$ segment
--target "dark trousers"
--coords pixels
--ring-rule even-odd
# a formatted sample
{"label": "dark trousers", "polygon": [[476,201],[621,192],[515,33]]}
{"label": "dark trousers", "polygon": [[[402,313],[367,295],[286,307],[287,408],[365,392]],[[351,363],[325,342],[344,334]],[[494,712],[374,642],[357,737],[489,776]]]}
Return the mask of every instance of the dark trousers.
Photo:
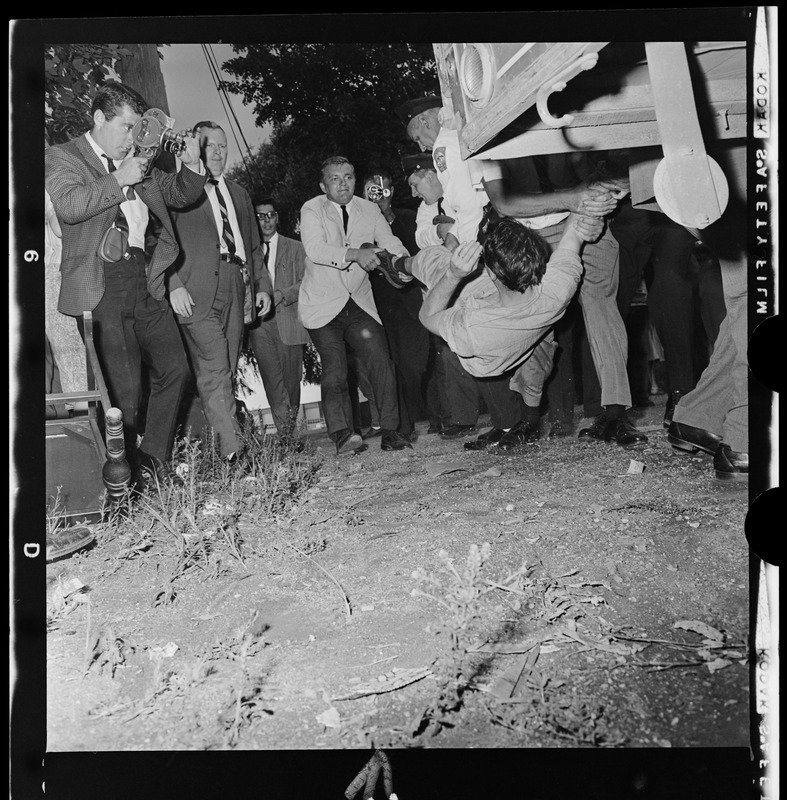
{"label": "dark trousers", "polygon": [[343,309],[326,325],[308,330],[319,355],[322,369],[321,386],[321,399],[328,435],[333,434],[343,429],[354,430],[354,423],[348,381],[347,345],[354,351],[359,370],[363,372],[370,384],[382,429],[397,430],[399,421],[396,380],[382,325],[364,311],[350,298]]}
{"label": "dark trousers", "polygon": [[[131,259],[112,264],[105,264],[105,293],[92,312],[96,350],[111,402],[122,411],[127,457],[132,465],[136,466],[137,436],[140,429],[138,414],[142,400],[143,375],[143,362],[148,370],[149,394],[141,450],[165,462],[170,457],[179,408],[190,374],[185,352],[174,316],[166,300],[157,301],[148,293],[144,254],[134,248]],[[81,318],[76,318],[80,332],[84,340],[84,325]]]}
{"label": "dark trousers", "polygon": [[509,429],[521,421],[523,400],[521,395],[509,388],[512,373],[508,372],[494,377],[476,379],[477,385],[489,411],[491,424],[494,428]]}
{"label": "dark trousers", "polygon": [[456,425],[475,425],[481,412],[482,398],[477,380],[464,369],[458,356],[446,345],[442,351],[442,357],[445,365],[446,379],[445,387],[450,411],[451,422]]}
{"label": "dark trousers", "polygon": [[446,384],[446,371],[444,351],[449,349],[447,344],[437,334],[429,333],[429,355],[426,372],[426,387],[425,391],[430,425],[439,430],[451,424],[451,413]]}
{"label": "dark trousers", "polygon": [[303,344],[289,345],[284,343],[281,338],[275,316],[270,319],[260,320],[248,330],[249,344],[254,354],[261,374],[263,385],[277,431],[280,435],[287,436],[292,432],[300,406],[301,382],[303,371],[303,358],[304,348]]}
{"label": "dark trousers", "polygon": [[212,431],[222,456],[230,456],[240,448],[239,427],[233,381],[240,355],[244,328],[244,284],[240,271],[236,265],[221,260],[219,268],[219,278],[216,294],[208,314],[197,321],[180,324],[196,379],[197,388],[206,421]]}
{"label": "dark trousers", "polygon": [[[548,379],[545,388],[547,398],[549,419],[552,422],[559,421],[569,425],[573,424],[573,414],[576,395],[575,368],[574,362],[575,356],[574,344],[577,332],[582,330],[582,321],[577,299],[575,297],[570,303],[564,315],[555,325],[554,334],[557,345],[553,363],[553,370]],[[589,360],[595,376],[595,371],[588,347]]]}

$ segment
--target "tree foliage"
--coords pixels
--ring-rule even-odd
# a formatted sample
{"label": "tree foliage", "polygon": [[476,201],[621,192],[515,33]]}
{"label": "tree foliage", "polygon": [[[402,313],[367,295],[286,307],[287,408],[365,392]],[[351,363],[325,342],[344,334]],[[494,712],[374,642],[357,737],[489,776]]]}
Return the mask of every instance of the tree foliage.
{"label": "tree foliage", "polygon": [[231,171],[231,176],[246,186],[253,196],[273,196],[279,206],[281,229],[285,235],[297,235],[297,221],[302,203],[319,193],[319,166],[326,157],[340,153],[355,165],[358,192],[363,178],[369,172],[380,168],[392,174],[397,205],[411,205],[411,196],[401,169],[401,156],[418,151],[407,138],[395,109],[409,98],[439,92],[432,45],[400,43],[293,43],[275,44],[233,45],[234,52],[241,54],[223,63],[222,68],[237,80],[222,83],[227,90],[242,95],[245,103],[253,105],[258,125],[272,124],[273,132],[269,143],[261,146],[244,165]]}
{"label": "tree foliage", "polygon": [[82,134],[91,127],[90,108],[97,87],[112,76],[112,67],[129,52],[118,45],[106,44],[70,44],[66,45],[45,45],[45,127],[47,136],[51,142],[63,141]]}

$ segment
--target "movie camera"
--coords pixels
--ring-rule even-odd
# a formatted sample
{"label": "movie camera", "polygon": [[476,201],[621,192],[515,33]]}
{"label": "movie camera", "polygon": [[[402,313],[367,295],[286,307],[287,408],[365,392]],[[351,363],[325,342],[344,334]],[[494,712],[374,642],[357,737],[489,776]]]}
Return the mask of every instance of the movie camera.
{"label": "movie camera", "polygon": [[390,197],[392,193],[390,189],[384,187],[383,182],[383,178],[379,174],[372,177],[372,181],[366,190],[367,198],[371,201],[376,202],[385,197]]}
{"label": "movie camera", "polygon": [[151,108],[134,124],[132,132],[134,155],[147,158],[149,166],[162,151],[177,155],[186,149],[185,134],[175,132],[173,128],[175,120],[156,108]]}

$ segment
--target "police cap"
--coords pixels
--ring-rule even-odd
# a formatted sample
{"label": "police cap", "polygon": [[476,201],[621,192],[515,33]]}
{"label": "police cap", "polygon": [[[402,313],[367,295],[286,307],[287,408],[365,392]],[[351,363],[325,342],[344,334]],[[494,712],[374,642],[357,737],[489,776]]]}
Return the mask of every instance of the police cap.
{"label": "police cap", "polygon": [[409,100],[397,108],[396,112],[405,127],[406,127],[412,119],[426,110],[433,108],[440,108],[442,105],[442,100],[439,96],[430,95]]}
{"label": "police cap", "polygon": [[411,155],[406,155],[402,157],[402,167],[406,178],[414,172],[421,169],[435,169],[431,152]]}

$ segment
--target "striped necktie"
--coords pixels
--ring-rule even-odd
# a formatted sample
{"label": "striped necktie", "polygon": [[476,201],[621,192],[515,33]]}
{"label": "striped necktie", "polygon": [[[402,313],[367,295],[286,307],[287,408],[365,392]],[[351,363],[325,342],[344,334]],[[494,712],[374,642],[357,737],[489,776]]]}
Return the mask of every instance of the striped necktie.
{"label": "striped necktie", "polygon": [[225,200],[219,188],[218,180],[210,178],[209,182],[213,184],[217,199],[219,203],[221,213],[223,230],[223,238],[230,254],[234,255],[236,251],[236,246],[229,219]]}

